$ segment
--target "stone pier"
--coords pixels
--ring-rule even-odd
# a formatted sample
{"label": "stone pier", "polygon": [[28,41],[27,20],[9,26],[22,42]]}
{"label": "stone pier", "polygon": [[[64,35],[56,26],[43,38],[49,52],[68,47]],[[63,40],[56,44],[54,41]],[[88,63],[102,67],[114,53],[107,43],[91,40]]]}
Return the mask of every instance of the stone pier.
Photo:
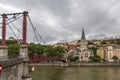
{"label": "stone pier", "polygon": [[29,64],[28,53],[28,49],[27,45],[21,45],[20,47],[20,51],[19,55],[21,55],[17,58],[12,59],[8,59],[8,51],[6,46],[1,46],[0,49],[0,64],[2,64],[2,72],[0,74],[0,80],[32,80],[31,76],[29,74],[28,67],[29,69]]}
{"label": "stone pier", "polygon": [[7,46],[0,46],[0,61],[7,60],[8,58],[8,50]]}

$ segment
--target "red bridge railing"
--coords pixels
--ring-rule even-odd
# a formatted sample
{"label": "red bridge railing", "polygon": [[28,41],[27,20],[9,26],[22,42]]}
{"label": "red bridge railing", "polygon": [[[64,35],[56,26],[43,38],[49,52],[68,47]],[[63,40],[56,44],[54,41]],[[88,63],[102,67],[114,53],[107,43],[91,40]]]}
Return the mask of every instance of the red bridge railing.
{"label": "red bridge railing", "polygon": [[29,61],[31,62],[35,62],[48,61],[64,61],[65,63],[65,59],[64,58],[60,58],[55,56],[29,56]]}

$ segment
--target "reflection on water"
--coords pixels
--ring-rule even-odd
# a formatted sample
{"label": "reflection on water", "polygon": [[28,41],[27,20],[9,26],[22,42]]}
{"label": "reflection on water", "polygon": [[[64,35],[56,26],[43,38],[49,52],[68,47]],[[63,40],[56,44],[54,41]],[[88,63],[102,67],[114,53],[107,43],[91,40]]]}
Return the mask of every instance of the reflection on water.
{"label": "reflection on water", "polygon": [[120,80],[120,68],[118,67],[66,67],[68,68],[60,67],[36,67],[36,71],[32,72],[31,74],[33,78],[33,80]]}

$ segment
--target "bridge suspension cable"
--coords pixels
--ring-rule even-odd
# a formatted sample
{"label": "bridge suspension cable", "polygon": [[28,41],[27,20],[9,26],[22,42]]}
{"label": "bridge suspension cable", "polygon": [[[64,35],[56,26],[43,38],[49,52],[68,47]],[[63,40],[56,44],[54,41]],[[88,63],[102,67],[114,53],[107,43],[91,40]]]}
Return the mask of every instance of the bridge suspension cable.
{"label": "bridge suspension cable", "polygon": [[35,36],[36,37],[38,42],[39,42],[39,40],[35,31],[36,30],[29,16],[28,17],[29,21],[31,25],[34,32]]}
{"label": "bridge suspension cable", "polygon": [[29,15],[28,14],[28,19],[33,29],[35,35],[39,43],[39,39],[40,40],[45,44],[45,42],[42,38],[35,26],[33,24],[31,19]]}
{"label": "bridge suspension cable", "polygon": [[15,24],[11,22],[12,25],[14,26],[16,30],[22,34],[22,31],[21,33],[20,28],[19,30]]}
{"label": "bridge suspension cable", "polygon": [[[8,24],[13,22],[17,20],[22,17],[22,16],[22,15],[15,18],[11,18],[8,20],[6,21],[10,21],[5,24],[8,25]],[[3,22],[0,23],[1,25],[2,23]],[[12,19],[14,20],[11,20]],[[0,26],[0,28],[1,28],[1,27]]]}
{"label": "bridge suspension cable", "polygon": [[17,39],[18,40],[19,39],[17,35],[15,33],[11,26],[8,24],[8,26],[11,30]]}
{"label": "bridge suspension cable", "polygon": [[[16,25],[12,22],[10,23],[14,26],[12,27],[16,27],[15,28],[22,36],[22,31],[21,33],[20,29],[18,29]],[[17,38],[16,36],[16,38],[20,41],[18,36]],[[26,40],[30,42],[32,41]],[[13,29],[12,31],[14,31]],[[15,35],[16,35],[16,34],[15,33]]]}

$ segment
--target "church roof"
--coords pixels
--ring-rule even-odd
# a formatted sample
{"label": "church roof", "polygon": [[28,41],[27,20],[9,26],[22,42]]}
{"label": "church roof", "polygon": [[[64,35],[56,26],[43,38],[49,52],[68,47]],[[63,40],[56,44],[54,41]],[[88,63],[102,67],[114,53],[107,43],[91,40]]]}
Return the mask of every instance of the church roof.
{"label": "church roof", "polygon": [[93,52],[91,49],[84,49],[83,52],[86,51]]}
{"label": "church roof", "polygon": [[84,27],[82,30],[81,40],[86,40],[84,31]]}

